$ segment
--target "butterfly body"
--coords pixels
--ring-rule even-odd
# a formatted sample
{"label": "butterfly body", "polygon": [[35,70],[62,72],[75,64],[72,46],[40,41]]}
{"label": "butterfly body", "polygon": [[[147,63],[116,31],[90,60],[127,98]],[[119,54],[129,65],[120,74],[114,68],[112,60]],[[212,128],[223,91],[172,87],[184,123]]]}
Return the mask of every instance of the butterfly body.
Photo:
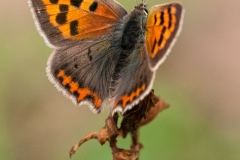
{"label": "butterfly body", "polygon": [[144,4],[137,5],[129,14],[120,4],[113,0],[28,0],[33,13],[37,27],[47,44],[55,49],[48,61],[47,68],[48,77],[53,84],[76,104],[88,104],[93,111],[99,113],[105,104],[109,105],[112,112],[118,111],[123,112],[130,109],[146,96],[151,90],[157,68],[169,52],[169,49],[172,45],[181,25],[182,9],[180,3],[172,3],[156,6],[150,9],[150,14],[148,14]]}
{"label": "butterfly body", "polygon": [[123,18],[122,22],[124,25],[122,30],[121,44],[121,48],[124,50],[131,51],[136,48],[136,49],[143,46],[144,42],[145,25],[146,23],[147,15],[143,9],[140,9],[140,6],[137,6],[135,9],[124,17]]}

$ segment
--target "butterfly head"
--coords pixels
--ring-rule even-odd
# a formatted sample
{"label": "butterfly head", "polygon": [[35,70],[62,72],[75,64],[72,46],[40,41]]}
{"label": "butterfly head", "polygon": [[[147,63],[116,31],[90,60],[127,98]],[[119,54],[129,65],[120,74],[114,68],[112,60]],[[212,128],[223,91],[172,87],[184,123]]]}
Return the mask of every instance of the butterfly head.
{"label": "butterfly head", "polygon": [[141,11],[146,17],[148,15],[148,11],[146,7],[147,7],[147,6],[146,2],[142,2],[144,3],[141,3],[134,7],[136,8],[133,9]]}

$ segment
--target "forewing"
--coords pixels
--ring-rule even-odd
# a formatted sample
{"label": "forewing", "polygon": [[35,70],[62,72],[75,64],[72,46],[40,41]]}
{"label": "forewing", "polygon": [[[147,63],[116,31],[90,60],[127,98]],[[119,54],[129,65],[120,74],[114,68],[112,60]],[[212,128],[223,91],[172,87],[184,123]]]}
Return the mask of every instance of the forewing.
{"label": "forewing", "polygon": [[152,70],[156,70],[160,64],[164,61],[166,57],[169,53],[172,47],[175,42],[178,35],[180,33],[183,19],[183,9],[181,4],[179,3],[168,3],[170,4],[158,5],[154,6],[150,8],[146,25],[146,30],[145,39],[149,57],[150,66]]}
{"label": "forewing", "polygon": [[94,39],[98,37],[102,37],[106,36],[112,32],[117,25],[117,22],[127,13],[123,7],[114,0],[51,0],[29,0],[29,4],[33,13],[37,27],[41,34],[44,38],[48,45],[52,47],[59,47],[66,46],[70,44],[77,43],[77,40],[88,39]]}

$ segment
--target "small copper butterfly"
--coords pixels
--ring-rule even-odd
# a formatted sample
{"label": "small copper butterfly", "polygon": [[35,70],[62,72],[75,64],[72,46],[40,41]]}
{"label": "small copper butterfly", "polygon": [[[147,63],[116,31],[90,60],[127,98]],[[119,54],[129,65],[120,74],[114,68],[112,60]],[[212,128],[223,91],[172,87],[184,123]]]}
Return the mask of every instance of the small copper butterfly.
{"label": "small copper butterfly", "polygon": [[129,13],[115,0],[28,0],[29,4],[38,30],[48,46],[54,48],[54,51],[49,58],[47,65],[47,74],[51,82],[77,105],[86,104],[95,112],[99,113],[104,106],[109,106],[112,113],[119,111],[123,113],[130,109],[146,96],[151,90],[157,68],[165,59],[169,53],[177,37],[180,32],[183,20],[183,9],[181,3],[175,2],[154,6],[148,11],[146,8],[146,2],[139,4]]}

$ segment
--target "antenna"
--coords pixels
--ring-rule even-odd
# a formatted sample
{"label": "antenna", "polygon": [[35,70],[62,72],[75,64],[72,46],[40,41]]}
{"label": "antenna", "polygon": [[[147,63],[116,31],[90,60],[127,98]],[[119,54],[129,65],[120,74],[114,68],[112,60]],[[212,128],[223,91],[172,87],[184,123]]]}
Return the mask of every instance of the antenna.
{"label": "antenna", "polygon": [[145,5],[147,4],[148,0],[146,0],[142,3]]}
{"label": "antenna", "polygon": [[139,5],[137,0],[135,0],[135,1],[138,7],[138,5]]}

